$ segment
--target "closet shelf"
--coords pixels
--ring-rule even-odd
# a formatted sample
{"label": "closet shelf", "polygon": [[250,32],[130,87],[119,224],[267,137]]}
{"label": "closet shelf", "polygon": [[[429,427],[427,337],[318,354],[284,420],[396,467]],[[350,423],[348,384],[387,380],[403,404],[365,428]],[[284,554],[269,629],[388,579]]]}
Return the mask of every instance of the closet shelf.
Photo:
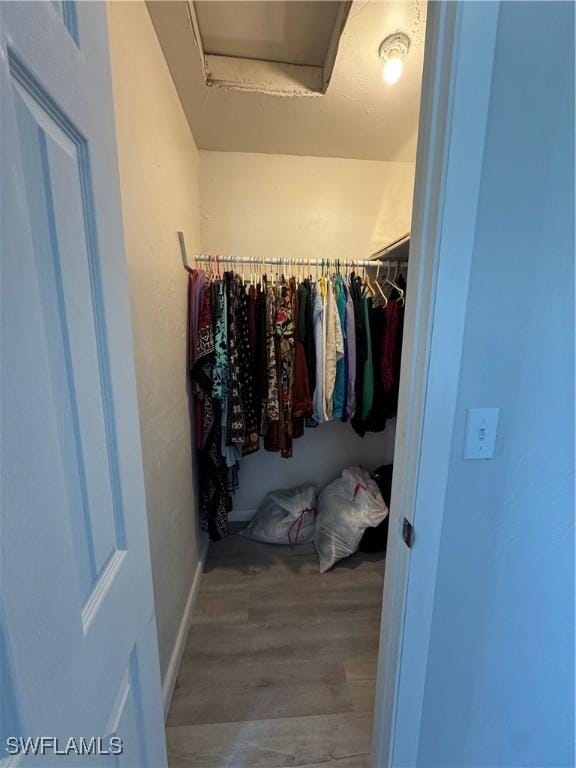
{"label": "closet shelf", "polygon": [[[346,267],[363,268],[374,267],[378,261],[384,267],[408,262],[408,248],[410,236],[406,235],[375,254],[369,259],[360,260],[352,259],[328,259],[308,258],[252,257],[197,253],[191,256],[196,263],[233,264],[250,264],[255,265],[262,264],[283,266],[287,267],[294,266]],[[190,271],[191,267],[188,261],[184,235],[183,231],[178,231],[182,260],[185,268]],[[402,251],[394,256],[396,250]]]}

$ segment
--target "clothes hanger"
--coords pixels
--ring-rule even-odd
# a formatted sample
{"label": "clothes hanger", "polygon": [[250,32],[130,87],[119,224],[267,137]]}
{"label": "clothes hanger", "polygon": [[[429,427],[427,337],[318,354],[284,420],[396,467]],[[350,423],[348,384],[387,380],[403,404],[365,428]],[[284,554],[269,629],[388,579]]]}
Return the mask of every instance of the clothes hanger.
{"label": "clothes hanger", "polygon": [[369,275],[365,267],[363,267],[364,283],[365,286],[373,299],[374,295],[375,297],[376,292],[372,285],[370,281]]}
{"label": "clothes hanger", "polygon": [[392,286],[400,295],[398,301],[403,302],[401,306],[404,306],[404,292],[402,288],[395,283],[390,277],[390,262],[388,262],[387,267],[387,274],[385,280],[388,284]]}
{"label": "clothes hanger", "polygon": [[381,266],[381,262],[379,260],[377,263],[377,267],[375,279],[375,284],[378,291],[381,297],[384,302],[384,307],[386,307],[388,303],[388,299],[379,283],[378,279]]}
{"label": "clothes hanger", "polygon": [[[405,306],[405,292],[398,284],[397,289],[400,294],[398,301],[401,302],[401,306]],[[395,264],[394,281],[397,285],[397,278],[400,273],[400,262],[396,261]]]}

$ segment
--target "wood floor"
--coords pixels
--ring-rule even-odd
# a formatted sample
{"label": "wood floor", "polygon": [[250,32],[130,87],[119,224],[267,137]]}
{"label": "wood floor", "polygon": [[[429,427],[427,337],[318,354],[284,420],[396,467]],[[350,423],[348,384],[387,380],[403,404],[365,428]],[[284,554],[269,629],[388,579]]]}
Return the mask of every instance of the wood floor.
{"label": "wood floor", "polygon": [[192,625],[167,722],[167,738],[170,768],[279,768],[287,766],[313,767],[368,768],[384,563],[380,557],[356,554],[325,574],[319,573],[316,555],[308,545],[296,549],[260,544],[234,536],[211,546],[194,613]]}

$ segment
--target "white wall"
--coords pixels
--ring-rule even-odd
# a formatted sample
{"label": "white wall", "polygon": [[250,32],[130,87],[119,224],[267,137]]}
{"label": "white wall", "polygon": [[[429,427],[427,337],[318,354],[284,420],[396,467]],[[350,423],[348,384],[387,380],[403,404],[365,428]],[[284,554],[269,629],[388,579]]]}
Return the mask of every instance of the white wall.
{"label": "white wall", "polygon": [[190,250],[200,246],[198,167],[198,153],[144,3],[116,2],[107,5],[125,239],[131,296],[139,406],[161,668],[164,680],[200,554],[202,538],[198,530],[193,482],[186,363],[187,278],[180,259],[177,230],[184,230]]}
{"label": "white wall", "polygon": [[339,476],[342,469],[350,465],[361,465],[370,471],[393,461],[395,419],[381,433],[368,434],[363,438],[359,437],[348,423],[330,422],[313,429],[306,429],[302,438],[294,441],[293,458],[283,459],[280,454],[267,452],[261,447],[259,452],[241,459],[240,487],[234,497],[234,518],[248,519],[266,493],[273,490],[294,487],[305,482],[312,482],[320,489]]}
{"label": "white wall", "polygon": [[374,251],[408,232],[410,228],[414,171],[414,163],[374,161],[297,156],[200,151],[202,240],[204,249],[244,256],[263,256],[273,254],[283,258],[366,258]]}
{"label": "white wall", "polygon": [[[202,245],[205,252],[264,258],[271,255],[283,258],[366,258],[374,251],[409,231],[411,214],[414,164],[327,158],[200,151]],[[392,460],[394,435],[392,421],[384,432],[359,438],[348,424],[332,423],[306,432],[303,438],[294,442],[294,457],[288,460],[262,450],[241,460],[240,489],[234,498],[234,510],[254,510],[266,491],[312,480],[321,486],[338,476],[341,469],[349,463],[363,463],[369,470]]]}
{"label": "white wall", "polygon": [[[458,409],[441,547],[418,764],[425,766],[574,766],[574,38],[574,6],[569,3],[527,3],[501,4],[492,92],[459,392]],[[491,462],[462,461],[465,411],[470,406],[498,406],[501,410],[496,456]]]}

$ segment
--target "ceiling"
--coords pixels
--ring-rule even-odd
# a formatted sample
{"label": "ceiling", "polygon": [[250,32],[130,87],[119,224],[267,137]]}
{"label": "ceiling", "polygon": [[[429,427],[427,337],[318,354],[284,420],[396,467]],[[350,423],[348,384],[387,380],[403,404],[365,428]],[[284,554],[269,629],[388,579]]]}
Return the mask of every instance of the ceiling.
{"label": "ceiling", "polygon": [[[278,95],[254,89],[247,91],[207,84],[202,60],[195,45],[186,2],[182,0],[148,0],[148,8],[198,148],[212,150],[337,157],[411,162],[415,159],[424,41],[426,7],[424,0],[355,0],[340,40],[329,86],[325,94],[307,92]],[[333,28],[338,2],[297,2],[286,0],[218,2],[212,1],[195,3],[203,44],[218,54],[217,59],[232,66],[235,62],[262,57],[274,61],[311,64],[324,58],[328,29]],[[402,78],[393,86],[384,84],[377,50],[383,38],[396,31],[404,31],[411,37],[411,45]]]}
{"label": "ceiling", "polygon": [[339,3],[328,0],[293,0],[289,2],[274,2],[226,0],[196,0],[194,4],[198,20],[204,51],[207,54],[265,60],[293,64],[320,66],[324,63],[338,11]]}

